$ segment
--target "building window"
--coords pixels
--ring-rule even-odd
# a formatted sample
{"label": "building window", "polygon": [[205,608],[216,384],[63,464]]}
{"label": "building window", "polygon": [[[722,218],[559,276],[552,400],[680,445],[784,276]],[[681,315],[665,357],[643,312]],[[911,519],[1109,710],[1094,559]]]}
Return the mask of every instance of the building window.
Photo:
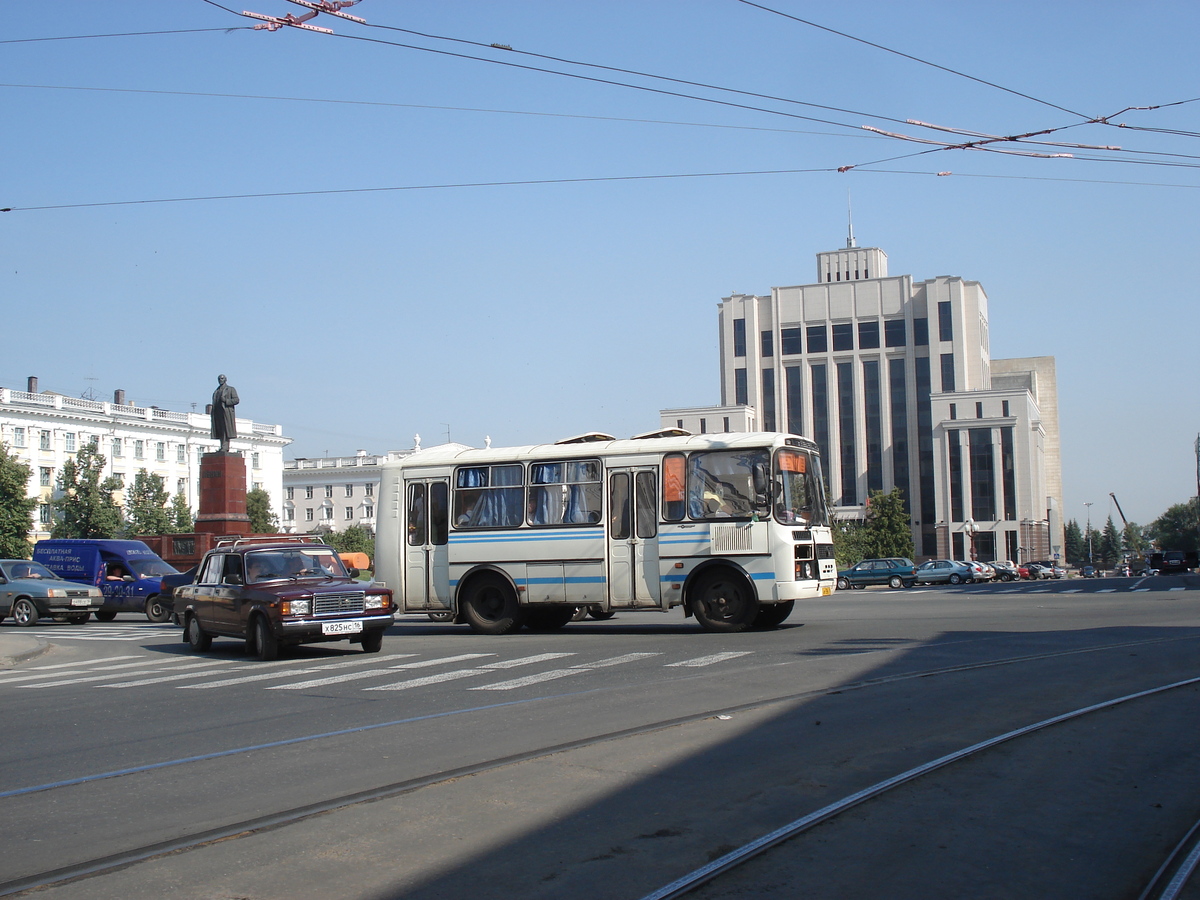
{"label": "building window", "polygon": [[681,430],[683,429],[684,425],[684,420],[682,419],[677,419],[677,427]]}
{"label": "building window", "polygon": [[333,520],[333,507],[323,507],[323,519],[328,520]]}
{"label": "building window", "polygon": [[64,446],[65,452],[72,453],[76,452],[76,433],[65,433],[64,437],[65,447]]}
{"label": "building window", "polygon": [[135,440],[134,445],[134,454],[136,459],[140,460],[144,458],[144,441],[140,440]]}
{"label": "building window", "polygon": [[976,418],[984,418],[983,407],[982,402],[976,402]]}
{"label": "building window", "polygon": [[325,485],[325,498],[332,498],[334,494],[333,485]]}
{"label": "building window", "polygon": [[730,418],[727,416],[723,418],[723,429],[725,433],[730,433]]}
{"label": "building window", "polygon": [[867,493],[883,490],[883,451],[881,382],[879,361],[875,359],[863,360],[863,392],[865,419]]}
{"label": "building window", "polygon": [[354,507],[350,506],[345,507],[345,519],[350,521],[353,517],[353,508]]}
{"label": "building window", "polygon": [[122,456],[122,438],[113,438],[111,445],[111,453],[114,458],[118,458]]}
{"label": "building window", "polygon": [[314,487],[310,485],[305,487],[305,495],[306,499],[313,499],[314,495]]}
{"label": "building window", "polygon": [[183,444],[178,444],[176,448],[176,460],[177,464],[186,464],[186,446]]}
{"label": "building window", "polygon": [[745,357],[746,353],[746,336],[745,319],[735,319],[733,322],[733,353],[734,357]]}
{"label": "building window", "polygon": [[950,393],[956,391],[955,382],[954,355],[951,353],[941,355],[941,391],[944,393]]}
{"label": "building window", "polygon": [[[1003,493],[1004,518],[1009,521],[1017,520],[1016,509],[1016,496],[1014,442],[1014,431],[1012,427],[1000,428],[1001,444],[1001,466]],[[1009,558],[1016,558],[1014,553]]]}
{"label": "building window", "polygon": [[762,374],[762,403],[763,427],[765,431],[776,431],[775,373],[773,369],[763,369]]}
{"label": "building window", "polygon": [[289,486],[285,489],[286,493],[286,500],[294,500],[294,487]]}
{"label": "building window", "polygon": [[40,486],[48,487],[53,485],[53,469],[49,467],[40,467],[39,472],[39,480]]}
{"label": "building window", "polygon": [[809,354],[827,352],[828,348],[828,344],[827,329],[825,325],[817,325],[806,327],[806,340]]}
{"label": "building window", "polygon": [[373,495],[373,490],[374,486],[373,483],[367,483],[365,486],[365,495],[369,497]]}
{"label": "building window", "polygon": [[260,454],[257,452],[253,452],[251,455],[251,467],[255,469],[260,468]]}
{"label": "building window", "polygon": [[995,488],[993,450],[990,428],[973,428],[968,431],[969,442],[972,517],[978,521],[996,521]]}
{"label": "building window", "polygon": [[166,457],[166,446],[165,442],[156,442],[156,461],[165,461]]}
{"label": "building window", "polygon": [[39,449],[47,451],[51,449],[51,432],[47,430],[42,430],[40,434],[39,443]]}
{"label": "building window", "polygon": [[904,319],[896,319],[894,320],[886,320],[884,324],[885,347],[903,347],[906,343],[906,324]]}
{"label": "building window", "polygon": [[306,508],[305,513],[305,520],[310,522],[314,520],[314,510],[311,508]]}
{"label": "building window", "polygon": [[25,427],[14,427],[13,432],[13,444],[15,448],[26,448],[26,431]]}
{"label": "building window", "polygon": [[940,301],[938,304],[939,338],[942,341],[953,341],[952,315],[952,305],[950,301]]}
{"label": "building window", "polygon": [[734,370],[735,382],[735,405],[739,405],[743,406],[748,404],[747,371],[745,368],[739,368]]}
{"label": "building window", "polygon": [[1010,416],[1010,405],[1009,401],[1005,400],[1002,403],[1002,416],[1006,418]]}
{"label": "building window", "polygon": [[853,323],[842,323],[832,325],[833,341],[833,350],[837,352],[854,350]]}
{"label": "building window", "polygon": [[343,487],[345,487],[345,497],[353,497],[353,484],[347,484]]}
{"label": "building window", "polygon": [[837,395],[839,438],[839,451],[841,474],[841,494],[840,505],[847,506],[857,505],[857,468],[853,374],[852,363],[837,363]]}
{"label": "building window", "polygon": [[928,318],[915,318],[913,323],[914,343],[915,346],[928,346],[929,342],[928,322]]}
{"label": "building window", "polygon": [[706,419],[702,417],[699,421],[700,431],[701,435],[707,433]]}
{"label": "building window", "polygon": [[954,402],[949,405],[949,417],[952,421],[957,419],[957,406]]}
{"label": "building window", "polygon": [[858,329],[859,349],[875,349],[880,347],[880,333],[878,321],[863,321],[858,323]]}
{"label": "building window", "polygon": [[263,491],[263,482],[252,482],[252,490],[257,491]]}
{"label": "building window", "polygon": [[818,445],[826,472],[832,472],[832,462],[830,454],[830,437],[828,403],[827,367],[823,365],[813,365],[810,369],[810,379],[813,415],[813,438]]}
{"label": "building window", "polygon": [[49,504],[41,504],[39,508],[39,523],[43,526],[50,526],[53,522],[53,517],[52,506]]}
{"label": "building window", "polygon": [[760,338],[761,356],[765,358],[773,356],[773,332],[769,330],[761,332]]}
{"label": "building window", "polygon": [[295,508],[288,508],[284,510],[285,514],[285,520],[290,521],[295,521]]}
{"label": "building window", "polygon": [[177,479],[176,492],[181,495],[185,494],[186,488],[186,479],[184,478]]}
{"label": "building window", "polygon": [[374,517],[374,508],[371,504],[364,507],[364,513],[365,517],[369,519]]}
{"label": "building window", "polygon": [[796,355],[802,352],[801,327],[791,327],[781,329],[781,351],[783,355]]}
{"label": "building window", "polygon": [[891,427],[893,484],[903,491],[905,510],[911,517],[908,434],[908,409],[907,402],[905,361],[902,357],[888,360]]}
{"label": "building window", "polygon": [[947,432],[949,457],[951,521],[960,522],[964,520],[963,509],[963,475],[962,452],[959,430],[951,430]]}
{"label": "building window", "polygon": [[785,378],[787,429],[791,434],[803,434],[803,421],[802,416],[803,402],[802,370],[800,366],[789,366],[784,369]]}

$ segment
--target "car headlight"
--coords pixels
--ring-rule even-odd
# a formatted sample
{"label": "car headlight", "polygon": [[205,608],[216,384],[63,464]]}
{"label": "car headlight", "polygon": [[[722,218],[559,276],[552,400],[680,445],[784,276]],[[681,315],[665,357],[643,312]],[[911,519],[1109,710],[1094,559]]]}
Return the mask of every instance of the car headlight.
{"label": "car headlight", "polygon": [[49,598],[65,598],[67,594],[66,590],[62,589],[47,589],[46,596]]}
{"label": "car headlight", "polygon": [[91,587],[88,590],[88,597],[93,599],[98,598],[103,598],[103,593],[99,588]]}
{"label": "car headlight", "polygon": [[311,608],[311,601],[308,599],[284,601],[281,604],[281,615],[288,616],[309,615]]}
{"label": "car headlight", "polygon": [[367,595],[365,599],[364,609],[381,609],[387,607],[387,599],[386,595]]}

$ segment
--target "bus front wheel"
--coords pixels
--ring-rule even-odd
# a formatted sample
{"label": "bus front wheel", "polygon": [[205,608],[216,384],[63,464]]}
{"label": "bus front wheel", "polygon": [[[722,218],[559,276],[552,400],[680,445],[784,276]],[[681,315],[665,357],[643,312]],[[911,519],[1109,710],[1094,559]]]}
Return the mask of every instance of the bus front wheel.
{"label": "bus front wheel", "polygon": [[523,623],[523,616],[516,594],[506,580],[495,574],[484,574],[473,580],[467,591],[463,605],[466,621],[474,633],[493,635],[503,635],[518,630]]}
{"label": "bus front wheel", "polygon": [[745,630],[753,623],[759,608],[744,580],[733,573],[715,572],[703,576],[697,584],[691,604],[692,612],[703,629],[710,632],[733,633]]}

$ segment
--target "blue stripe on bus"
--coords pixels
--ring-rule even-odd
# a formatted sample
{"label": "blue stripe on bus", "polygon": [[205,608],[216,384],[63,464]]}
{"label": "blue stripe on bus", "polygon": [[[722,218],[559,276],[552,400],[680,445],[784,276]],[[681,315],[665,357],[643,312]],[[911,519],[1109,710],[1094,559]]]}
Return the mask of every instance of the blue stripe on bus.
{"label": "blue stripe on bus", "polygon": [[534,534],[466,535],[451,534],[449,540],[450,544],[529,542],[543,541],[590,540],[603,538],[603,531],[579,531],[547,534],[543,533]]}

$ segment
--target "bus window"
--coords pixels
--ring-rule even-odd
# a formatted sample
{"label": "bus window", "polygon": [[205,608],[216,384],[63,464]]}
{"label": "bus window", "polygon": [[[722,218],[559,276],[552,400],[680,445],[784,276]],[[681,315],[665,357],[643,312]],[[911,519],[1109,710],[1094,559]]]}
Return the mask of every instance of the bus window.
{"label": "bus window", "polygon": [[656,482],[655,473],[651,471],[638,471],[635,477],[636,499],[636,530],[638,538],[653,538],[657,532],[656,495]]}
{"label": "bus window", "polygon": [[431,484],[429,489],[430,513],[430,544],[435,545],[445,545],[448,541],[449,513],[448,486],[443,480]]}
{"label": "bus window", "polygon": [[457,470],[454,500],[454,519],[456,528],[515,528],[521,526],[523,501],[523,466],[513,465],[462,467]]}
{"label": "bus window", "polygon": [[531,464],[527,520],[530,525],[535,526],[600,524],[601,519],[602,497],[601,467],[598,460],[582,460]]}
{"label": "bus window", "polygon": [[663,519],[672,523],[683,519],[685,512],[685,457],[681,454],[668,454],[663,461]]}
{"label": "bus window", "polygon": [[625,540],[629,538],[631,529],[629,477],[627,473],[615,473],[610,478],[610,537],[614,539]]}
{"label": "bus window", "polygon": [[776,478],[779,485],[775,503],[775,516],[778,521],[785,524],[827,525],[820,484],[819,463],[805,452],[784,448],[776,453]]}
{"label": "bus window", "polygon": [[426,538],[425,485],[421,483],[412,483],[408,489],[407,519],[408,545],[413,546],[424,546]]}
{"label": "bus window", "polygon": [[689,458],[688,483],[688,505],[690,517],[694,519],[721,519],[736,518],[749,519],[755,512],[755,493],[753,483],[753,471],[756,464],[766,466],[770,457],[764,448],[744,451],[713,451],[693,453]]}

